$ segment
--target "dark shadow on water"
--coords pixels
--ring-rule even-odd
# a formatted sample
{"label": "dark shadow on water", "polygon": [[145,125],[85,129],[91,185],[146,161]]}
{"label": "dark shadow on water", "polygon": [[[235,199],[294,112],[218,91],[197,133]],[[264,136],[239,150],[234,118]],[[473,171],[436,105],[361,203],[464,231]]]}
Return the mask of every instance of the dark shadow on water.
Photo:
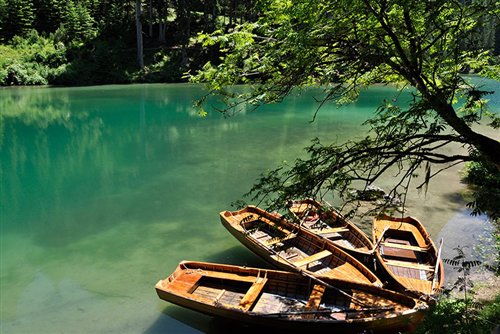
{"label": "dark shadow on water", "polygon": [[463,194],[453,192],[451,193],[449,193],[441,195],[443,198],[450,202],[459,204],[464,205],[465,203],[465,201],[462,195]]}
{"label": "dark shadow on water", "polygon": [[143,333],[149,334],[170,333],[208,333],[209,324],[212,318],[203,314],[186,309],[180,307],[169,303],[168,306],[162,311],[162,315]]}
{"label": "dark shadow on water", "polygon": [[267,333],[272,332],[276,334],[287,334],[300,333],[304,334],[304,331],[283,330],[267,327],[250,325],[242,322],[209,316],[174,305],[170,305],[163,310],[163,315],[148,329],[143,333],[147,334],[194,333],[219,334],[244,334]]}

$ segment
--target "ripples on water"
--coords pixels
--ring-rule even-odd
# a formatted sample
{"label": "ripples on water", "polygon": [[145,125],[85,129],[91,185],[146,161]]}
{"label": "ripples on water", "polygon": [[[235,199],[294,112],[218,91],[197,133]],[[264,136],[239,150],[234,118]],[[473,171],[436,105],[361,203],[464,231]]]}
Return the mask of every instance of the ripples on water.
{"label": "ripples on water", "polygon": [[[286,160],[292,162],[316,136],[326,142],[366,135],[360,125],[376,108],[383,99],[392,97],[392,89],[379,87],[371,89],[354,104],[341,109],[331,106],[322,109],[316,122],[310,123],[317,106],[312,97],[321,95],[319,90],[286,99],[283,103],[227,118],[213,112],[202,119],[192,107],[192,100],[204,94],[199,87],[188,85],[133,85],[77,88],[0,89],[1,226],[0,279],[1,291],[0,328],[2,333],[111,333],[220,332],[220,321],[158,301],[153,287],[156,281],[167,276],[182,259],[223,262],[255,266],[266,266],[230,236],[219,223],[218,212],[230,208],[230,204],[248,190],[259,174]],[[452,205],[439,192],[425,204],[445,206],[444,220],[456,211],[460,204]]]}

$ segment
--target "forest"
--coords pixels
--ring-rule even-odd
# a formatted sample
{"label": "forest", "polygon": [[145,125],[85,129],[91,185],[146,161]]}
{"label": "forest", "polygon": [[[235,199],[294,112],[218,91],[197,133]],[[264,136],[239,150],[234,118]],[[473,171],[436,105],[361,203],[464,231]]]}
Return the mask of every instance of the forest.
{"label": "forest", "polygon": [[[109,0],[0,0],[0,85],[80,85],[139,82],[175,82],[184,81],[183,76],[186,71],[194,71],[208,61],[218,59],[218,50],[214,48],[202,48],[196,41],[197,34],[210,33],[220,29],[227,31],[236,25],[257,15],[253,10],[253,1],[229,0],[192,1],[188,0],[113,1]],[[138,35],[141,41],[142,61],[138,61]]]}
{"label": "forest", "polygon": [[[185,74],[195,72],[207,62],[217,63],[222,51],[218,45],[201,45],[198,38],[199,34],[209,34],[217,31],[230,32],[236,25],[256,19],[260,14],[257,9],[256,0],[153,0],[131,1],[93,0],[0,0],[0,85],[83,85],[142,82],[177,82],[186,81]],[[478,32],[484,48],[498,55],[500,51],[500,30],[497,19],[493,15],[482,31]]]}

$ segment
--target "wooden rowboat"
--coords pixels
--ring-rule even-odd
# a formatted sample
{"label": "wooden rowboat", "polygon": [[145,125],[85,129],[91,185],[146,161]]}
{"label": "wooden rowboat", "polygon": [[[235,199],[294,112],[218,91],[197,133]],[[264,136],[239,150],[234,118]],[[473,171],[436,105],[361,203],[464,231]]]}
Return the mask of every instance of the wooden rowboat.
{"label": "wooden rowboat", "polygon": [[239,211],[224,211],[220,213],[221,222],[232,235],[253,252],[280,269],[291,271],[303,271],[318,278],[337,278],[367,284],[381,285],[381,281],[366,267],[360,262],[339,248],[314,234],[291,224],[278,213],[273,214],[254,206],[249,206]]}
{"label": "wooden rowboat", "polygon": [[302,200],[290,201],[287,206],[289,212],[293,219],[293,222],[301,227],[310,231],[327,239],[360,261],[368,265],[373,264],[373,255],[372,250],[374,245],[368,237],[355,225],[333,208],[328,208],[324,206],[319,202],[313,199],[306,199]]}
{"label": "wooden rowboat", "polygon": [[164,300],[205,314],[248,323],[254,325],[286,329],[348,333],[359,333],[368,329],[376,333],[394,333],[414,328],[422,319],[427,309],[427,305],[407,296],[377,287],[339,280],[330,280],[323,285],[297,274],[280,271],[210,263],[182,261],[168,278],[159,281],[155,286],[158,296]]}
{"label": "wooden rowboat", "polygon": [[441,290],[444,280],[444,273],[442,261],[434,243],[422,224],[416,219],[412,217],[397,218],[384,215],[380,215],[374,219],[373,228],[373,239],[376,245],[375,250],[378,262],[392,280],[395,289],[402,291],[408,291],[418,295],[434,296]]}

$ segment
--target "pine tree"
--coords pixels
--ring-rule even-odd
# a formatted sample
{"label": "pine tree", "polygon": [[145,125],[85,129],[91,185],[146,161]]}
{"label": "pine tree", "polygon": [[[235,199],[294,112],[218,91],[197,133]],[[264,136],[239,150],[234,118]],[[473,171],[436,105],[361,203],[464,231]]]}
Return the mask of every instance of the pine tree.
{"label": "pine tree", "polygon": [[36,16],[34,27],[40,32],[55,32],[66,19],[66,8],[67,2],[64,0],[35,0],[34,4]]}
{"label": "pine tree", "polygon": [[7,5],[5,0],[0,0],[0,42],[3,42],[5,37],[4,26],[7,16]]}
{"label": "pine tree", "polygon": [[80,3],[76,3],[76,4],[72,1],[68,1],[66,9],[66,13],[65,18],[64,25],[66,29],[67,37],[69,40],[76,41],[84,41],[89,39],[93,37],[96,33],[95,22],[88,9],[84,5]]}
{"label": "pine tree", "polygon": [[35,16],[33,4],[31,0],[5,0],[5,18],[3,24],[2,34],[3,34],[5,39],[8,40],[17,35],[20,36],[26,36],[33,27],[34,20]]}

